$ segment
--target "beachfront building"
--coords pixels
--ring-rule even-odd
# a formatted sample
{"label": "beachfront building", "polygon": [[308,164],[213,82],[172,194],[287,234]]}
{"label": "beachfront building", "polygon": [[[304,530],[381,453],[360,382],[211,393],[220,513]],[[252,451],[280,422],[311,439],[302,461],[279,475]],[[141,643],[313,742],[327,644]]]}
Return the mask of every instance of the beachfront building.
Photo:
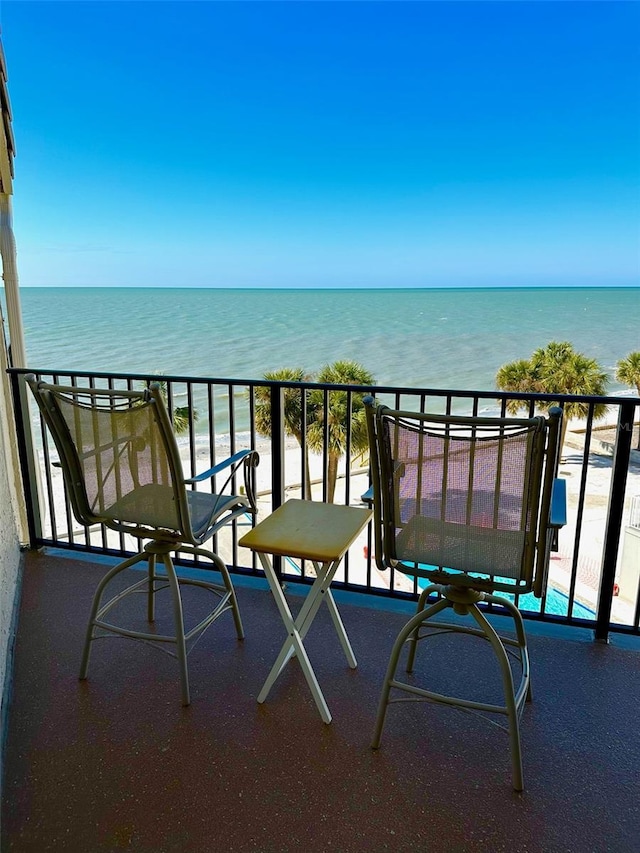
{"label": "beachfront building", "polygon": [[[8,708],[7,703],[11,678],[11,653],[15,632],[15,617],[18,595],[18,580],[21,561],[20,543],[25,541],[25,509],[18,458],[16,431],[8,374],[9,358],[3,318],[0,340],[0,684],[3,688],[0,722],[3,745]],[[11,221],[11,204],[14,148],[11,130],[11,114],[6,82],[6,71],[3,52],[0,44],[0,243],[6,302],[13,309],[12,320],[15,344],[14,355],[18,364],[23,353],[15,261],[15,249]]]}

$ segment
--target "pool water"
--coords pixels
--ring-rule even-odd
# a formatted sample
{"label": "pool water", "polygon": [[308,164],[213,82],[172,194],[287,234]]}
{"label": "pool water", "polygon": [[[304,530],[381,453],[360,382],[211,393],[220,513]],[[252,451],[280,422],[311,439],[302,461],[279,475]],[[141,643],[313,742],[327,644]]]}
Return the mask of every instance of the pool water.
{"label": "pool water", "polygon": [[[572,614],[568,614],[569,598],[566,594],[552,587],[548,587],[546,596],[544,613],[566,616],[570,615],[573,617],[593,620],[596,612],[574,600],[571,613]],[[525,611],[536,612],[540,612],[542,600],[537,598],[532,594],[528,594],[520,597],[519,604],[519,609]],[[514,596],[509,596],[512,600]]]}
{"label": "pool water", "polygon": [[[596,612],[574,600],[571,614],[568,614],[569,598],[566,594],[552,587],[547,587],[544,613],[566,617],[570,615],[575,618],[594,620]],[[540,613],[542,600],[535,597],[532,593],[520,596],[518,606],[521,611]],[[429,582],[419,579],[418,584],[419,589],[423,589]],[[514,595],[503,593],[499,593],[510,600],[514,602]]]}
{"label": "pool water", "polygon": [[[568,617],[569,598],[566,594],[552,587],[547,587],[544,613]],[[522,611],[540,613],[542,600],[535,597],[532,593],[520,596],[518,607]],[[595,611],[574,600],[571,615],[571,617],[591,620],[595,620]],[[287,556],[286,561],[296,573],[300,575],[300,566],[292,559]],[[422,590],[429,582],[425,580],[418,578],[418,591]],[[514,602],[514,595],[503,593],[499,593]]]}

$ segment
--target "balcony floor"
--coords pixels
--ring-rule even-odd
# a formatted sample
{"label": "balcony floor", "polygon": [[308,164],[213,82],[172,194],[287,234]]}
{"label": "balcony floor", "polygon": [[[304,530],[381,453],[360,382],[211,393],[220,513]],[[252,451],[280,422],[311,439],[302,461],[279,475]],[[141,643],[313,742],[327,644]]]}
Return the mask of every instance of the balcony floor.
{"label": "balcony floor", "polygon": [[[635,641],[616,639],[608,646],[594,644],[588,632],[533,625],[529,628],[534,700],[525,710],[522,731],[526,791],[520,796],[512,791],[507,735],[471,715],[427,704],[405,703],[390,708],[380,751],[369,749],[379,690],[392,640],[406,617],[392,604],[382,609],[348,603],[339,604],[360,667],[349,671],[326,613],[320,613],[305,642],[334,719],[330,726],[322,724],[296,661],[292,661],[262,706],[255,699],[284,638],[273,600],[265,590],[239,581],[237,587],[247,637],[237,642],[230,613],[213,626],[190,655],[191,707],[180,706],[176,660],[140,644],[110,640],[94,644],[89,681],[80,684],[77,672],[89,601],[105,565],[63,556],[30,554],[26,561],[3,784],[2,849],[9,851],[196,851],[399,851],[538,851],[542,853],[637,852],[640,822],[640,648]],[[458,656],[424,653],[437,680],[449,662],[456,661],[453,676],[470,681],[483,672],[487,644],[475,643]],[[435,645],[467,640],[456,637],[430,641]]]}

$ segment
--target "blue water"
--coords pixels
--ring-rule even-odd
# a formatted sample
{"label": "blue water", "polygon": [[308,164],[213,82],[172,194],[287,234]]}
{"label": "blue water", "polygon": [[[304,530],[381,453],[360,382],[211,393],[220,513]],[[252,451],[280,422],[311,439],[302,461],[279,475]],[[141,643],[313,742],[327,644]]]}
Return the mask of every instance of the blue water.
{"label": "blue water", "polygon": [[[571,613],[568,613],[569,605],[569,599],[566,594],[550,586],[546,590],[545,607],[544,613],[566,617],[570,615],[576,618],[593,620],[595,615],[594,611],[574,600]],[[518,606],[519,610],[539,613],[541,609],[541,599],[535,597],[532,593],[520,596]],[[429,581],[418,580],[418,589],[423,590]],[[515,596],[504,593],[498,593],[513,601]]]}
{"label": "blue water", "polygon": [[[380,385],[493,390],[496,371],[505,362],[528,355],[551,340],[570,340],[577,349],[598,360],[613,378],[616,361],[639,347],[640,289],[622,288],[359,290],[257,290],[107,288],[23,288],[21,294],[28,363],[33,368],[153,373],[247,379],[259,378],[265,371],[297,365],[311,372],[338,358],[356,359],[371,371]],[[613,380],[609,391],[623,390]]]}
{"label": "blue water", "polygon": [[[576,601],[573,602],[572,612],[568,615],[569,600],[568,596],[564,593],[552,587],[547,588],[544,613],[565,616],[570,615],[574,617],[593,620],[595,615],[594,611]],[[541,600],[537,598],[532,594],[520,596],[518,606],[521,611],[540,612],[541,608]],[[509,596],[512,600],[514,596]]]}

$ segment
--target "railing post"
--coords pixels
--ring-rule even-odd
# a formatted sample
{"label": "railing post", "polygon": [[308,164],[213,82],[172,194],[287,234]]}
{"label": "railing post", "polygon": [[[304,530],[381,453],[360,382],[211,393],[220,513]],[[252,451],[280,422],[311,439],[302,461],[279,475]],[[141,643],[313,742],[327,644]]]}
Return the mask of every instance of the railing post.
{"label": "railing post", "polygon": [[28,395],[26,381],[17,373],[11,372],[11,381],[18,447],[18,451],[22,473],[23,487],[26,508],[29,543],[32,548],[42,539],[42,520],[40,508],[40,473],[37,461],[30,415]]}
{"label": "railing post", "polygon": [[608,638],[618,553],[623,521],[624,501],[626,484],[629,467],[635,409],[635,403],[623,403],[620,408],[612,468],[612,478],[606,524],[601,577],[596,617],[595,640],[604,643],[608,642]]}
{"label": "railing post", "polygon": [[[284,392],[282,386],[273,384],[270,389],[271,401],[270,411],[271,415],[271,468],[272,490],[272,512],[284,503]],[[278,578],[282,578],[282,557],[274,555],[273,560],[273,566]]]}

